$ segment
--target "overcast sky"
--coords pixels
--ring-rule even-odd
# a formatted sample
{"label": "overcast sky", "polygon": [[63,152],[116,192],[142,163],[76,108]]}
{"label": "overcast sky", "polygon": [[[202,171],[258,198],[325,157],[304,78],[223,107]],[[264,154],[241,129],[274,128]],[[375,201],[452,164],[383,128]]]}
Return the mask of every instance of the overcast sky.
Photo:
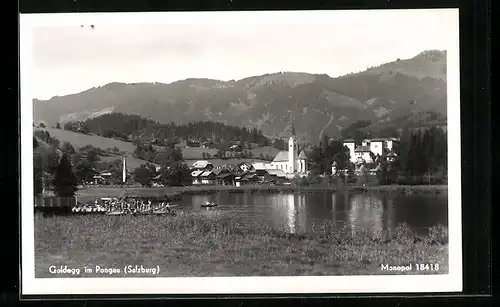
{"label": "overcast sky", "polygon": [[88,25],[80,27],[82,22],[71,25],[37,27],[33,29],[33,88],[35,97],[43,99],[80,92],[92,87],[114,82],[158,82],[167,83],[188,78],[209,78],[223,80],[240,79],[251,76],[284,71],[315,73],[325,73],[334,77],[391,61],[412,57],[424,50],[433,49],[445,50],[450,44],[450,34],[456,27],[455,15],[449,11],[429,10],[389,12],[357,11],[354,18],[334,18],[338,12],[322,21],[308,22],[299,19],[296,23],[289,21],[284,24],[264,22],[246,23],[211,23],[207,20],[180,24],[125,24],[117,25],[95,22],[94,30]]}

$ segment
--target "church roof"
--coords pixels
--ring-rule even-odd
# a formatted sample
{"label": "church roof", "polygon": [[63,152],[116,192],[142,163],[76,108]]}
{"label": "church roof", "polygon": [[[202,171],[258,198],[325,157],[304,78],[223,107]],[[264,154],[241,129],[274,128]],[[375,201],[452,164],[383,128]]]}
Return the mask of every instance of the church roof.
{"label": "church roof", "polygon": [[304,150],[302,150],[299,155],[298,158],[299,159],[307,159],[307,157]]}
{"label": "church roof", "polygon": [[288,151],[280,151],[276,156],[273,161],[274,162],[283,162],[288,161]]}

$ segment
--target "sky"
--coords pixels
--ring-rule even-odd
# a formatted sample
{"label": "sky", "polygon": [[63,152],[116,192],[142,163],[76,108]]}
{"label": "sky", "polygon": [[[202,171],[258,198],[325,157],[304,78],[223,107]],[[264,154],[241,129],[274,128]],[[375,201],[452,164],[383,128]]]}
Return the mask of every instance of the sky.
{"label": "sky", "polygon": [[446,10],[401,10],[397,11],[324,11],[316,15],[312,12],[296,12],[292,15],[273,15],[254,12],[243,15],[228,13],[206,13],[202,14],[176,13],[175,18],[159,18],[158,14],[134,19],[132,15],[111,16],[80,14],[76,17],[67,15],[58,22],[54,16],[38,16],[37,22],[29,24],[32,41],[32,85],[34,98],[44,99],[75,93],[113,82],[137,83],[142,82],[155,82],[168,83],[189,78],[208,78],[222,80],[236,80],[252,76],[285,71],[327,74],[332,77],[365,70],[369,67],[401,59],[410,58],[425,50],[437,49],[446,51],[458,26],[457,12]]}

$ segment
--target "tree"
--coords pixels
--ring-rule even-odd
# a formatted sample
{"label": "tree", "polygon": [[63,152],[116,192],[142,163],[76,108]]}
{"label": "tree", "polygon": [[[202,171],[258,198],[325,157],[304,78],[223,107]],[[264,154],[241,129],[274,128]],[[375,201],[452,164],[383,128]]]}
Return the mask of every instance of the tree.
{"label": "tree", "polygon": [[73,147],[71,143],[67,142],[64,142],[61,148],[61,151],[69,155],[73,155],[76,152],[74,147]]}
{"label": "tree", "polygon": [[97,150],[93,148],[87,152],[86,160],[93,165],[100,160],[99,155],[98,157]]}
{"label": "tree", "polygon": [[377,173],[378,180],[380,185],[386,185],[389,183],[388,180],[388,163],[385,161],[381,161],[380,163],[380,167]]}
{"label": "tree", "polygon": [[354,172],[355,167],[354,163],[350,162],[348,162],[347,165],[347,179],[346,177],[347,183],[355,183],[356,181],[356,176]]}
{"label": "tree", "polygon": [[145,165],[141,165],[141,166],[135,169],[134,172],[134,180],[139,183],[144,187],[147,187],[151,186],[151,180],[153,176],[153,173],[150,168]]}
{"label": "tree", "polygon": [[34,192],[34,196],[36,196],[42,193],[43,191],[43,181],[42,179],[44,170],[43,166],[43,160],[46,158],[40,153],[35,151],[34,154],[33,168]]}
{"label": "tree", "polygon": [[39,126],[40,128],[44,128],[47,126],[43,123],[40,123]]}
{"label": "tree", "polygon": [[[162,166],[168,166],[174,162],[183,161],[182,149],[172,146],[168,146],[162,151],[156,154],[153,160],[153,162],[158,164]],[[202,155],[204,159],[207,158],[207,153],[203,152]]]}
{"label": "tree", "polygon": [[77,162],[74,168],[75,170],[75,174],[77,178],[80,182],[87,182],[92,181],[95,172],[93,169],[92,165],[89,161],[85,160],[80,160],[82,161]]}
{"label": "tree", "polygon": [[186,164],[179,161],[175,161],[170,166],[163,169],[162,178],[163,183],[167,186],[180,186],[189,184],[190,174],[190,169]]}
{"label": "tree", "polygon": [[56,129],[60,129],[61,127],[59,121],[56,125]]}
{"label": "tree", "polygon": [[54,185],[54,189],[57,196],[64,197],[70,197],[74,196],[77,190],[77,179],[72,170],[72,167],[69,158],[66,154],[63,154],[55,172]]}

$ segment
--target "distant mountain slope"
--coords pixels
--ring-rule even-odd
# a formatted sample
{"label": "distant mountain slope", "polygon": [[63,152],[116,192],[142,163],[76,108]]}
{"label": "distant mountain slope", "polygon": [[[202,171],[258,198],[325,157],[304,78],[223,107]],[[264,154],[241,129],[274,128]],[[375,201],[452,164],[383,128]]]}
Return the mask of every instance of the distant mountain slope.
{"label": "distant mountain slope", "polygon": [[419,111],[433,111],[446,115],[447,108],[446,89],[446,51],[426,51],[410,59],[397,60],[362,72],[334,78],[328,76],[294,72],[284,72],[251,77],[236,81],[222,81],[206,79],[186,79],[169,84],[153,83],[143,83],[133,84],[113,83],[76,94],[53,98],[47,101],[34,100],[34,120],[44,121],[50,126],[70,120],[81,120],[104,113],[117,112],[134,114],[163,123],[173,122],[180,124],[203,120],[218,121],[226,124],[259,128],[267,136],[285,137],[288,125],[293,121],[300,141],[317,141],[320,135],[339,136],[344,128],[359,120],[370,120],[375,123],[383,123]]}

